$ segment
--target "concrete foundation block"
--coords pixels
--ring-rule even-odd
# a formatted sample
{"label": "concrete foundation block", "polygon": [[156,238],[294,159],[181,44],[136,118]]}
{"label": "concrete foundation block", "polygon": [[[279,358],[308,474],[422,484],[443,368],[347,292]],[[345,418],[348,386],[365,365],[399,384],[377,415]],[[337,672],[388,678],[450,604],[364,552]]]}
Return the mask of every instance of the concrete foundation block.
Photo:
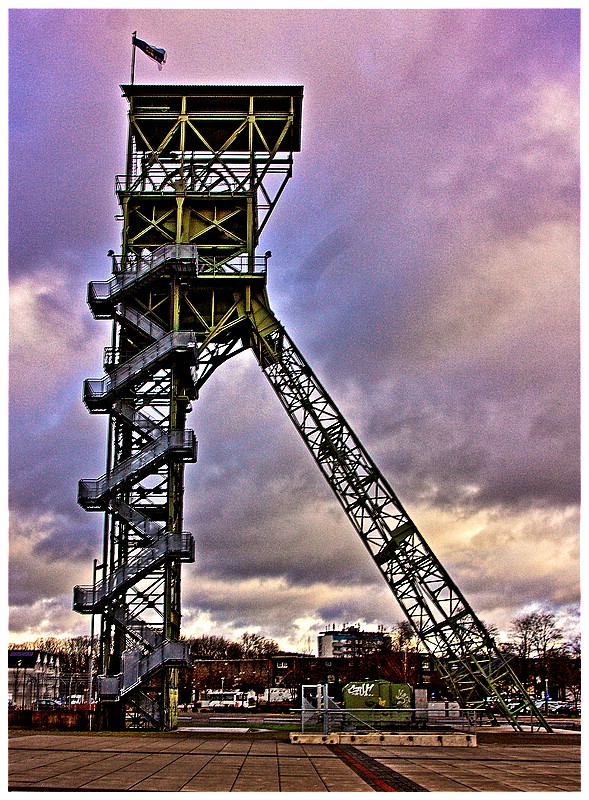
{"label": "concrete foundation block", "polygon": [[326,735],[314,733],[307,734],[303,733],[290,733],[290,741],[294,744],[340,744],[363,745],[401,746],[460,747],[477,747],[477,735],[473,733],[418,733],[414,734],[408,733],[401,733],[397,734],[372,732],[374,733],[334,733]]}

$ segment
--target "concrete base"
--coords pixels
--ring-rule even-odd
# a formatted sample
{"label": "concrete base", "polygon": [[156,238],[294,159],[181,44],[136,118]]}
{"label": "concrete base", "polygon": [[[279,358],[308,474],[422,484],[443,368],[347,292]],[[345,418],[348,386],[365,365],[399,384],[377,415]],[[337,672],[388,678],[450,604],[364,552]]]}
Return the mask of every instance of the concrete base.
{"label": "concrete base", "polygon": [[363,734],[339,733],[334,733],[326,735],[318,734],[290,733],[290,742],[296,744],[342,744],[365,745],[402,746],[428,746],[439,747],[443,746],[460,747],[477,747],[477,736],[473,733],[460,733],[430,734],[426,733],[414,734],[368,733]]}
{"label": "concrete base", "polygon": [[172,732],[188,733],[193,734],[208,734],[212,733],[233,734],[246,734],[251,732],[251,728],[237,727],[220,727],[222,726],[215,727],[211,726],[201,727],[196,727],[193,726],[189,727],[179,727]]}

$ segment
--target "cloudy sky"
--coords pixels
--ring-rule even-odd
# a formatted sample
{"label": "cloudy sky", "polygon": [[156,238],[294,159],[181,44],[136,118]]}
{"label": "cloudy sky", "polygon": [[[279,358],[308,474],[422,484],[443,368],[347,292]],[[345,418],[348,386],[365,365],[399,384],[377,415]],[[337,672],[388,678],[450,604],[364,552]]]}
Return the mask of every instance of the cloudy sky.
{"label": "cloudy sky", "polygon": [[[479,615],[505,632],[517,614],[541,606],[555,611],[567,631],[575,627],[578,612],[579,436],[579,197],[578,180],[579,14],[574,10],[125,10],[113,9],[12,9],[9,22],[10,94],[10,641],[88,633],[90,620],[71,611],[72,585],[90,582],[92,560],[100,555],[101,517],[76,505],[77,480],[104,474],[106,418],[88,415],[81,401],[82,380],[102,374],[102,348],[109,343],[109,323],[94,321],[85,303],[86,282],[108,278],[107,249],[121,249],[113,177],[125,168],[126,105],[118,86],[130,80],[131,32],[169,53],[164,70],[138,52],[135,83],[303,84],[303,149],[296,157],[293,177],[264,232],[261,250],[272,249],[268,289],[274,310],[400,497],[429,543]],[[189,421],[199,440],[199,462],[187,467],[185,525],[197,539],[197,563],[183,567],[183,632],[238,637],[245,629],[272,637],[288,648],[307,649],[327,623],[395,624],[402,614],[250,353],[226,363],[206,385]]]}

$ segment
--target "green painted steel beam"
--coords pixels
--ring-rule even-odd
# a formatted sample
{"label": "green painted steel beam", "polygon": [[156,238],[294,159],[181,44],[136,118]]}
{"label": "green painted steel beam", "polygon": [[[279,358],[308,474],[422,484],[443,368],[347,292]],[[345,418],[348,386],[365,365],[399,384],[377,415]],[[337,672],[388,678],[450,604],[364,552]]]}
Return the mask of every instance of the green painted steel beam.
{"label": "green painted steel beam", "polygon": [[[286,411],[380,571],[412,627],[463,705],[494,695],[500,698],[510,688],[525,698],[533,720],[537,726],[550,732],[550,726],[532,701],[484,626],[429,546],[391,488],[281,325],[266,307],[263,312],[252,316],[252,347],[265,374]],[[501,713],[517,731],[523,729],[518,718],[501,698]],[[263,323],[263,330],[257,327],[258,320]]]}

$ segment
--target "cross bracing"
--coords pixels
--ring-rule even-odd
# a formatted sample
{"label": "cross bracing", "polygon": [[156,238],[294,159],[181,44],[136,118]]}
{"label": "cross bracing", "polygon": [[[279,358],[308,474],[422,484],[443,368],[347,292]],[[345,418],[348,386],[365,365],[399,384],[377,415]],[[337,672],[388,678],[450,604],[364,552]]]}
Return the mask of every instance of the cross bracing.
{"label": "cross bracing", "polygon": [[[252,326],[252,348],[260,365],[286,411],[380,571],[421,643],[435,659],[439,668],[463,703],[480,702],[488,696],[504,694],[508,688],[526,697],[527,692],[454,582],[438,560],[395,494],[279,322],[270,323],[271,312],[266,308],[263,333],[258,329],[254,316]],[[521,730],[521,725],[504,700],[499,699],[501,710],[515,728]],[[545,720],[528,697],[532,715],[539,726],[550,729]]]}
{"label": "cross bracing", "polygon": [[183,464],[196,460],[196,439],[185,420],[199,389],[221,363],[247,347],[247,317],[253,296],[264,293],[268,255],[255,254],[259,235],[291,174],[292,153],[300,147],[300,87],[238,88],[230,93],[221,87],[164,87],[128,87],[122,87],[130,106],[126,174],[116,178],[116,192],[121,207],[122,247],[119,256],[110,250],[112,277],[88,285],[88,302],[96,319],[113,319],[112,341],[105,351],[103,377],[85,380],[83,398],[90,412],[108,415],[107,469],[103,477],[80,480],[78,496],[84,509],[104,512],[104,549],[92,586],[75,588],[74,607],[81,612],[100,615],[99,724],[109,729],[129,723],[159,727],[176,727],[177,666],[186,662],[186,651],[180,644],[180,565],[194,559],[193,535],[183,530]]}
{"label": "cross bracing", "polygon": [[517,730],[521,724],[501,696],[508,687],[524,698],[537,725],[549,729],[490,636],[272,311],[265,291],[268,256],[256,254],[259,237],[291,173],[293,153],[300,148],[301,87],[124,86],[123,91],[130,105],[127,172],[115,180],[123,221],[121,254],[110,251],[112,277],[88,285],[88,302],[96,319],[113,319],[112,342],[105,352],[104,377],[85,381],[83,398],[90,412],[108,414],[107,470],[101,478],[79,481],[79,501],[87,510],[104,512],[104,551],[92,585],[74,588],[74,607],[80,612],[100,615],[99,721],[104,728],[138,725],[172,729],[177,723],[177,667],[188,662],[186,648],[180,640],[180,564],[194,560],[194,537],[183,529],[184,464],[196,461],[196,438],[185,422],[202,386],[222,363],[250,348],[263,371],[419,639],[463,704],[493,695],[499,698],[501,712]]}

